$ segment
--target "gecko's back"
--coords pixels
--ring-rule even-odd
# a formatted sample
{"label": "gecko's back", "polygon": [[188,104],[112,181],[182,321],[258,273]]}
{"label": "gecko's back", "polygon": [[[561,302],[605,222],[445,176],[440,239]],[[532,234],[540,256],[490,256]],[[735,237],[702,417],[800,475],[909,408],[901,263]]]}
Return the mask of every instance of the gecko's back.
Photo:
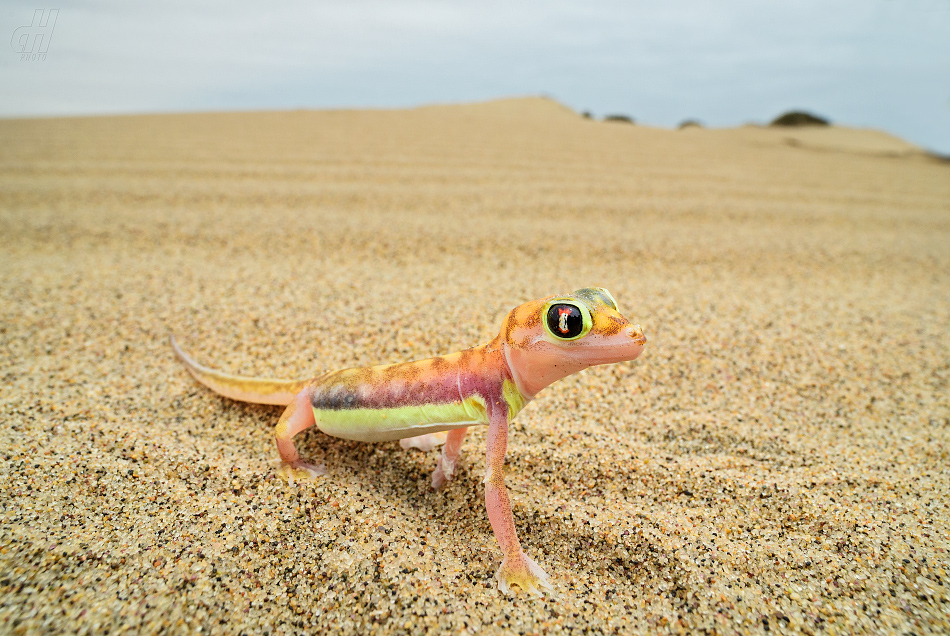
{"label": "gecko's back", "polygon": [[335,437],[369,442],[400,439],[474,425],[488,423],[487,405],[501,395],[507,374],[499,352],[489,344],[452,354],[412,362],[347,369],[328,373],[315,378],[308,388],[317,428]]}

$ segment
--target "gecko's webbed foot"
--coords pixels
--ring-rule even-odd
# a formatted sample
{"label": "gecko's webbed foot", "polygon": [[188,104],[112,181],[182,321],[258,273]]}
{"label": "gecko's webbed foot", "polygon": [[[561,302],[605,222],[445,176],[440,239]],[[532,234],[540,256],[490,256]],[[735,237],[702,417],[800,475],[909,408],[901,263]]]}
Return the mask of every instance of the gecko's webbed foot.
{"label": "gecko's webbed foot", "polygon": [[289,483],[292,487],[295,481],[304,481],[321,476],[327,473],[324,465],[314,465],[298,460],[293,462],[289,462],[278,460],[280,465],[277,471],[278,475]]}
{"label": "gecko's webbed foot", "polygon": [[517,586],[523,591],[536,596],[543,597],[544,593],[539,587],[549,592],[553,592],[553,585],[549,582],[548,575],[522,551],[518,558],[510,560],[506,555],[496,575],[498,589],[505,595],[515,595],[511,586]]}

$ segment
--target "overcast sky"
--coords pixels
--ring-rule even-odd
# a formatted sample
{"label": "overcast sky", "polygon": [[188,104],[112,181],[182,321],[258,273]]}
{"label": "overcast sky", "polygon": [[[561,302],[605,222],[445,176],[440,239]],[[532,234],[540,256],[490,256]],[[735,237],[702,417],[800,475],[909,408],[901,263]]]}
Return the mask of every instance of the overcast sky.
{"label": "overcast sky", "polygon": [[[261,2],[190,2],[134,0],[70,1],[52,5],[6,0],[0,8],[0,34],[7,43],[0,55],[0,116],[346,107],[400,107],[436,102],[474,101],[506,96],[546,94],[578,110],[628,114],[645,125],[674,126],[685,118],[697,118],[711,126],[733,126],[752,121],[765,122],[791,107],[807,109],[846,125],[881,128],[932,150],[950,154],[950,0],[691,0],[594,2],[554,0],[501,1],[417,0],[390,2],[364,0]],[[15,50],[37,30],[28,29],[38,8],[59,8],[45,59],[26,60]]]}

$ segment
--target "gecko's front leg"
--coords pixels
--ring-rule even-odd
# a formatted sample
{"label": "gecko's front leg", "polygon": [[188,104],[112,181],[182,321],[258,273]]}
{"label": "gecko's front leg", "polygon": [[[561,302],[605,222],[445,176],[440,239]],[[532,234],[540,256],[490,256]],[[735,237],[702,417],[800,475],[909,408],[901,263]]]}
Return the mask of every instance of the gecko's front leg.
{"label": "gecko's front leg", "polygon": [[546,574],[522,549],[516,533],[510,500],[504,481],[503,469],[507,443],[508,422],[507,407],[501,404],[496,404],[491,416],[487,438],[487,453],[485,486],[486,508],[493,531],[503,553],[502,563],[496,574],[499,589],[506,594],[513,594],[511,586],[516,585],[526,592],[540,596],[544,596],[540,588],[554,590]]}

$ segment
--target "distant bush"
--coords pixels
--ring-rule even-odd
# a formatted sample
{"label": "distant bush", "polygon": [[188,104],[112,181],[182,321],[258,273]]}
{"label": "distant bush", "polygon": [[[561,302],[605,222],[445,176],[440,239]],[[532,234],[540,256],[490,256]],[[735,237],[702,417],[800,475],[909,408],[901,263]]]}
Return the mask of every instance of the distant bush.
{"label": "distant bush", "polygon": [[790,111],[779,116],[770,123],[771,126],[785,126],[789,127],[806,126],[826,126],[830,125],[829,120],[804,111]]}
{"label": "distant bush", "polygon": [[696,119],[689,119],[682,121],[677,128],[682,129],[692,127],[697,127],[702,128],[703,126],[701,122]]}
{"label": "distant bush", "polygon": [[593,115],[591,111],[587,110],[586,110],[581,113],[582,117],[586,119],[592,119]]}
{"label": "distant bush", "polygon": [[634,122],[633,118],[623,114],[611,114],[604,117],[604,122],[619,122],[633,124]]}
{"label": "distant bush", "polygon": [[924,155],[935,161],[942,163],[950,164],[950,154],[943,154],[931,151],[926,151]]}

